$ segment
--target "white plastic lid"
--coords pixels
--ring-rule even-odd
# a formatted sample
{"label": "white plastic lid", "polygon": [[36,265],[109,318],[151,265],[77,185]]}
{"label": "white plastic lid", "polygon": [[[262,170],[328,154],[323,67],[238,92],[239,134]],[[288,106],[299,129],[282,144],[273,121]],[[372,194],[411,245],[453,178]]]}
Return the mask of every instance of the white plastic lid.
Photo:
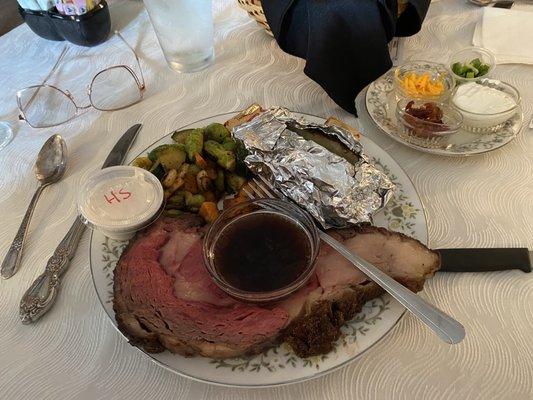
{"label": "white plastic lid", "polygon": [[81,186],[78,195],[78,210],[84,223],[93,228],[104,231],[122,233],[132,232],[141,229],[153,221],[159,214],[162,209],[164,194],[160,181],[150,172],[140,168],[131,166],[116,166],[103,169],[90,176]]}

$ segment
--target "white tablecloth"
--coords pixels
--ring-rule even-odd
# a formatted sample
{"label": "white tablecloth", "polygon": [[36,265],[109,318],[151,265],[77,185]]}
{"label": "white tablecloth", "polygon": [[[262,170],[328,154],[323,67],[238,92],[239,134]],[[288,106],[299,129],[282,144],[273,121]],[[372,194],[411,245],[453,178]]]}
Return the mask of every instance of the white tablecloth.
{"label": "white tablecloth", "polygon": [[[205,71],[191,75],[177,75],[167,68],[141,2],[114,2],[111,8],[114,25],[140,53],[149,89],[144,101],[123,111],[108,113],[92,111],[67,125],[38,131],[20,124],[13,142],[0,152],[0,256],[7,251],[36,185],[31,166],[44,140],[52,133],[63,134],[70,150],[70,164],[64,180],[44,191],[31,225],[21,271],[10,280],[0,282],[0,398],[5,399],[301,399],[533,399],[533,276],[517,271],[482,274],[439,274],[428,282],[422,295],[463,322],[467,330],[467,340],[456,346],[445,345],[408,314],[390,335],[354,363],[323,378],[291,386],[259,390],[243,390],[210,386],[182,378],[162,369],[134,349],[112,328],[95,294],[88,266],[88,233],[82,239],[55,307],[37,324],[23,327],[18,318],[18,301],[26,288],[41,271],[45,262],[74,219],[76,189],[80,181],[99,166],[118,137],[132,124],[139,121],[145,125],[130,154],[135,154],[172,129],[210,115],[239,109],[255,101],[265,105],[283,105],[292,109],[326,117],[333,114],[355,124],[356,119],[339,109],[314,82],[303,76],[303,62],[283,53],[272,40],[236,6],[236,0],[215,1],[216,63]],[[391,153],[409,174],[426,205],[431,245],[435,247],[486,246],[533,246],[533,135],[526,127],[514,142],[495,152],[471,158],[449,158],[426,155],[393,142],[372,127],[363,126],[363,132]],[[0,119],[14,119],[16,115],[15,90],[42,81],[64,44],[39,39],[24,24],[0,39]],[[468,45],[481,10],[460,0],[449,0],[433,3],[421,33],[405,41],[404,57],[445,62],[452,51]],[[91,73],[112,64],[133,62],[128,50],[115,38],[95,48],[72,47],[53,82],[71,91],[82,104],[86,103],[83,94]],[[533,111],[533,66],[499,66],[496,75],[521,89],[527,122]]]}

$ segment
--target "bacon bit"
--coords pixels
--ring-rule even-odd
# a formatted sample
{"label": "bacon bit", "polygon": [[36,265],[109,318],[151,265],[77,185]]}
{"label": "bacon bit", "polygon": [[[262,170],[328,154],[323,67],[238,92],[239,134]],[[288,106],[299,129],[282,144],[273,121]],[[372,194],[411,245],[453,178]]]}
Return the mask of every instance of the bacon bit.
{"label": "bacon bit", "polygon": [[437,104],[428,102],[418,107],[414,107],[414,101],[411,101],[406,105],[404,118],[406,122],[412,126],[415,135],[422,138],[432,138],[438,136],[436,133],[445,131],[449,129],[449,127],[443,123],[443,112]]}

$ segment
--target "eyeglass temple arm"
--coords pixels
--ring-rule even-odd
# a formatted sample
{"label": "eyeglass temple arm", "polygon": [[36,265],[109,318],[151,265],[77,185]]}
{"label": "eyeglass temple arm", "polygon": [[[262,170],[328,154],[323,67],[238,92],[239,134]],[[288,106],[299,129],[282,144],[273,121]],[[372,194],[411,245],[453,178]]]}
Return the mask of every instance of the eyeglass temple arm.
{"label": "eyeglass temple arm", "polygon": [[133,48],[124,38],[120,33],[119,31],[115,31],[114,33],[119,37],[132,52],[134,54],[138,67],[140,74],[142,86],[143,90],[145,87],[145,82],[143,72],[140,64],[140,60],[137,54]]}
{"label": "eyeglass temple arm", "polygon": [[[69,47],[65,45],[60,55],[56,61],[56,62],[43,81],[42,80],[41,86],[46,84],[48,80],[57,69],[61,61],[67,52]],[[32,96],[27,103],[22,109],[23,113],[30,106],[37,95],[41,87],[38,87],[34,94]]]}

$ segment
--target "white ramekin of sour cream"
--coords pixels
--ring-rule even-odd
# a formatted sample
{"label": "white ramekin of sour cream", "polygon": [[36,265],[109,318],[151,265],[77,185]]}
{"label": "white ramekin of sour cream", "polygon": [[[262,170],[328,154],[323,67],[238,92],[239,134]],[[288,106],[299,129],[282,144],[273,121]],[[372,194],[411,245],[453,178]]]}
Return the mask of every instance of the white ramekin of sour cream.
{"label": "white ramekin of sour cream", "polygon": [[116,166],[103,169],[93,174],[81,185],[78,195],[78,210],[82,221],[91,228],[100,231],[109,238],[120,240],[128,240],[139,230],[153,222],[160,214],[163,208],[164,194],[162,186],[158,179],[148,171],[137,167],[129,166]]}
{"label": "white ramekin of sour cream", "polygon": [[473,132],[483,133],[496,131],[501,128],[504,123],[516,114],[520,101],[520,96],[518,91],[512,86],[506,83],[500,81],[489,79],[483,79],[476,82],[471,82],[458,85],[454,90],[451,97],[451,102],[456,109],[463,115],[463,128]]}

